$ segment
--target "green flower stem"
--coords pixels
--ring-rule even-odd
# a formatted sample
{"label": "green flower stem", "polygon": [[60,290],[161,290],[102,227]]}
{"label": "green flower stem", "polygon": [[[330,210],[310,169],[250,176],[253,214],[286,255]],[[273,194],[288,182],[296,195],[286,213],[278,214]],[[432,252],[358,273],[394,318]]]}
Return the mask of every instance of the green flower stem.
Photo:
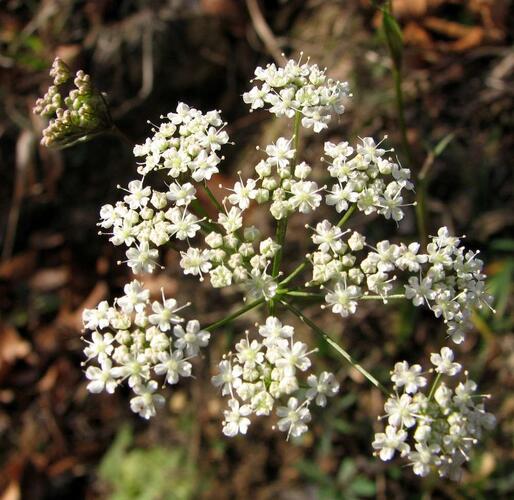
{"label": "green flower stem", "polygon": [[[382,300],[385,298],[379,295],[365,295],[361,297],[357,300]],[[386,300],[405,299],[405,295],[403,294],[393,294],[385,297]]]}
{"label": "green flower stem", "polygon": [[293,136],[293,144],[295,151],[294,157],[293,160],[293,167],[296,166],[297,159],[298,155],[298,150],[300,141],[300,130],[302,114],[300,111],[297,111],[295,115],[294,127]]}
{"label": "green flower stem", "polygon": [[[272,267],[272,277],[275,278],[278,276],[283,253],[283,249],[287,228],[288,218],[286,217],[278,221],[276,232],[276,240],[280,247],[275,254]],[[293,169],[296,164],[297,159],[300,135],[301,116],[301,112],[297,111],[295,115],[293,135],[293,146],[295,150],[292,165],[293,163]]]}
{"label": "green flower stem", "polygon": [[196,199],[193,199],[191,203],[192,208],[193,208],[197,214],[208,219],[209,219],[209,216],[207,212],[201,203]]}
{"label": "green flower stem", "polygon": [[217,209],[220,212],[224,212],[224,209],[220,202],[218,201],[208,186],[206,182],[205,181],[202,185],[202,186],[208,197],[213,204]]}
{"label": "green flower stem", "polygon": [[295,297],[308,298],[324,298],[324,294],[320,293],[316,293],[300,291],[296,290],[291,290],[286,293],[287,296]]}
{"label": "green flower stem", "polygon": [[408,163],[407,168],[411,166],[413,162],[412,153],[407,135],[407,129],[405,117],[404,100],[402,86],[402,72],[400,67],[393,66],[393,77],[395,90],[398,118],[401,134],[402,144],[406,158]]}
{"label": "green flower stem", "polygon": [[382,391],[384,395],[389,396],[390,395],[386,388],[371,374],[364,368],[361,365],[354,361],[350,354],[337,343],[331,337],[308,318],[299,310],[289,303],[284,301],[281,301],[284,306],[305,323],[314,331],[317,333],[332,347],[350,364],[366,378],[371,383],[381,391]]}
{"label": "green flower stem", "polygon": [[295,277],[303,271],[308,264],[310,260],[306,259],[302,262],[302,263],[297,266],[284,280],[279,283],[281,285],[285,285],[292,281]]}
{"label": "green flower stem", "polygon": [[[287,230],[288,218],[287,216],[278,221],[276,231],[276,242],[280,245],[274,257],[272,265],[272,277],[275,278],[279,275],[281,262],[283,255],[283,249]],[[300,111],[297,111],[295,115],[293,133],[293,146],[295,150],[292,165],[293,163],[293,169],[296,165],[300,140],[300,128],[302,115]],[[275,306],[275,302],[273,299],[269,305],[269,310],[270,314],[274,314]]]}
{"label": "green flower stem", "polygon": [[287,228],[287,217],[286,217],[278,221],[276,232],[276,240],[280,247],[275,254],[272,267],[272,277],[275,278],[278,276],[281,262],[283,254],[283,247],[285,239]]}
{"label": "green flower stem", "polygon": [[436,377],[433,383],[428,396],[428,401],[431,401],[439,384],[441,377],[441,373],[437,373]]}
{"label": "green flower stem", "polygon": [[[325,294],[323,293],[309,292],[297,290],[290,290],[285,293],[285,295],[293,297],[310,298],[324,298]],[[379,295],[364,295],[356,300],[381,300],[381,301],[385,298]],[[387,301],[388,300],[405,299],[405,294],[394,294],[385,297]]]}
{"label": "green flower stem", "polygon": [[337,224],[337,227],[341,228],[342,227],[343,227],[352,215],[354,212],[356,208],[356,204],[352,204],[341,218]]}
{"label": "green flower stem", "polygon": [[204,329],[208,331],[212,331],[231,322],[238,317],[253,309],[257,308],[265,302],[265,298],[261,298],[249,303],[242,308],[229,315],[222,319],[211,324]]}

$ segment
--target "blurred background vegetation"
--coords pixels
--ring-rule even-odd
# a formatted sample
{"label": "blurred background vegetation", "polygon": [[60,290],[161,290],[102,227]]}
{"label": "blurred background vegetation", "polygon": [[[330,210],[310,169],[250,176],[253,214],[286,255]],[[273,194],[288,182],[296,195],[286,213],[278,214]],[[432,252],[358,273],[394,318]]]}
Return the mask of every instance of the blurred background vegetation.
{"label": "blurred background vegetation", "polygon": [[[0,4],[0,376],[0,492],[1,500],[71,498],[154,499],[224,498],[291,499],[514,498],[514,328],[512,285],[514,269],[513,153],[514,149],[514,14],[511,0],[392,0],[391,8],[402,35],[403,59],[400,84],[405,108],[404,146],[394,81],[394,63],[377,3],[367,0],[3,0]],[[127,268],[115,266],[119,252],[95,233],[99,206],[117,199],[116,184],[125,184],[136,173],[131,148],[114,137],[102,137],[61,152],[38,146],[43,124],[30,112],[36,98],[47,89],[49,65],[57,54],[75,69],[83,68],[108,96],[116,123],[134,143],[143,141],[150,126],[182,100],[203,110],[221,109],[235,145],[225,148],[226,161],[218,181],[233,179],[237,170],[249,172],[256,161],[255,145],[269,143],[289,126],[265,112],[248,113],[241,98],[256,65],[280,59],[282,51],[295,58],[302,50],[334,78],[350,81],[354,96],[344,116],[321,135],[305,137],[305,156],[314,162],[324,141],[388,134],[402,162],[424,178],[428,233],[445,224],[456,234],[467,234],[466,245],[481,250],[498,314],[475,315],[475,329],[457,351],[484,393],[493,394],[489,407],[500,423],[475,454],[462,483],[455,484],[428,478],[421,480],[397,463],[383,464],[372,457],[370,443],[383,403],[382,396],[321,344],[317,365],[335,370],[341,382],[341,395],[315,416],[311,431],[294,445],[271,431],[269,421],[254,422],[247,438],[224,439],[220,425],[223,402],[208,381],[218,360],[236,336],[260,316],[250,314],[216,335],[206,356],[195,367],[196,378],[169,392],[169,405],[148,424],[129,412],[127,394],[87,396],[82,370],[81,311],[117,294],[128,277]],[[324,316],[316,306],[309,313],[384,382],[396,359],[423,360],[444,341],[444,326],[425,312],[403,303],[384,307],[363,307],[347,322]],[[195,314],[205,323],[219,319],[236,298],[235,292],[216,292],[179,276],[175,254],[165,255],[167,271],[144,280],[149,287],[186,301],[194,297]],[[399,227],[355,216],[354,225],[375,240],[385,237],[418,238],[414,209]],[[300,221],[290,226],[290,266],[303,242]],[[297,325],[305,341],[316,343],[308,331]]]}

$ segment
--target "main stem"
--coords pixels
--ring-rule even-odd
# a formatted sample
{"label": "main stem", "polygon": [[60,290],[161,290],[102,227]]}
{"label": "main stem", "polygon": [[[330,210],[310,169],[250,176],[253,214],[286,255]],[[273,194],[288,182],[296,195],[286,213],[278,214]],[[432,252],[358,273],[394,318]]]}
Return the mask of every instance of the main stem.
{"label": "main stem", "polygon": [[401,68],[393,67],[393,75],[396,99],[398,118],[401,133],[402,145],[408,163],[407,167],[410,168],[413,162],[411,149],[408,140],[405,116],[404,102],[402,86],[402,73]]}
{"label": "main stem", "polygon": [[[276,242],[280,245],[274,257],[272,268],[272,277],[275,278],[279,275],[280,267],[283,255],[283,250],[287,229],[288,217],[287,216],[278,221],[276,231]],[[300,111],[297,111],[295,115],[293,134],[293,146],[295,151],[292,163],[294,169],[295,168],[297,160],[300,136],[300,128],[302,115]],[[269,307],[270,314],[274,314],[275,306],[275,301],[271,301]]]}
{"label": "main stem", "polygon": [[389,393],[385,387],[370,373],[353,359],[349,353],[336,342],[323,330],[314,323],[299,310],[291,304],[285,301],[281,301],[284,306],[305,323],[314,331],[317,333],[332,347],[350,364],[370,382],[376,387],[385,395],[389,397]]}
{"label": "main stem", "polygon": [[[413,161],[412,151],[408,140],[405,116],[404,97],[402,87],[402,69],[394,64],[394,57],[393,59],[393,76],[396,99],[397,112],[401,135],[403,149],[407,163],[407,168],[412,169]],[[415,211],[418,233],[423,246],[426,246],[427,237],[426,224],[426,209],[425,205],[426,191],[426,180],[420,176],[418,181]]]}

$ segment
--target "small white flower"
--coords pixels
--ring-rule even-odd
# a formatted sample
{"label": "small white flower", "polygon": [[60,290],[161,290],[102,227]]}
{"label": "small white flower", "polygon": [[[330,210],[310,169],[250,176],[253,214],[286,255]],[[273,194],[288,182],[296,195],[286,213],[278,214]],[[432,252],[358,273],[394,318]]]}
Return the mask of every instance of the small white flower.
{"label": "small white flower", "polygon": [[308,356],[307,347],[305,343],[299,341],[295,342],[291,341],[291,345],[282,345],[278,346],[280,357],[276,362],[276,367],[283,369],[286,375],[295,375],[295,369],[299,369],[301,371],[305,371],[311,366],[311,362]]}
{"label": "small white flower", "polygon": [[149,290],[145,289],[142,283],[136,280],[134,280],[124,286],[124,295],[118,299],[116,303],[119,305],[123,312],[128,314],[135,310],[138,312],[142,311],[145,307],[149,299],[150,294]]}
{"label": "small white flower", "polygon": [[170,235],[175,237],[180,240],[185,240],[189,238],[194,238],[196,234],[200,229],[199,221],[197,217],[185,209],[183,210],[175,207],[166,213],[166,218],[171,221],[169,228]]}
{"label": "small white flower", "polygon": [[241,210],[245,210],[249,207],[251,199],[255,199],[257,193],[256,186],[256,181],[252,179],[248,179],[246,185],[245,185],[243,181],[235,183],[232,194],[228,196],[228,201],[233,205],[237,205]]}
{"label": "small white flower", "polygon": [[103,335],[96,331],[94,331],[91,336],[91,341],[86,340],[87,346],[84,350],[84,354],[88,357],[88,360],[92,359],[97,357],[99,362],[101,363],[107,359],[111,354],[114,348],[112,344],[114,340],[113,334],[107,333],[103,334]]}
{"label": "small white flower", "polygon": [[231,393],[233,389],[237,389],[242,383],[241,376],[243,371],[240,365],[237,364],[233,366],[230,360],[222,360],[219,364],[219,368],[220,374],[213,376],[211,380],[214,386],[222,388],[222,395],[226,395]]}
{"label": "small white flower", "polygon": [[395,363],[391,378],[397,388],[405,387],[405,391],[409,394],[415,394],[418,390],[418,389],[426,386],[427,382],[426,378],[421,375],[422,369],[420,365],[416,364],[409,367],[409,364],[405,361]]}
{"label": "small white flower", "polygon": [[327,400],[327,396],[332,397],[339,391],[339,384],[336,380],[334,374],[324,371],[317,377],[313,374],[309,375],[307,382],[310,387],[306,393],[306,397],[311,400],[314,399],[317,405],[322,407],[326,406]]}
{"label": "small white flower", "polygon": [[112,309],[109,305],[107,301],[101,301],[95,309],[84,309],[82,316],[82,320],[85,328],[90,330],[94,330],[98,328],[102,329],[108,327],[110,322],[110,318],[112,315]]}
{"label": "small white flower", "polygon": [[184,274],[199,275],[200,277],[200,281],[203,281],[203,273],[207,273],[212,268],[212,264],[210,261],[210,252],[207,250],[201,250],[197,248],[191,247],[185,252],[181,251],[181,256],[180,265],[184,271]]}
{"label": "small white flower", "polygon": [[145,385],[135,385],[133,389],[137,396],[131,399],[130,402],[131,409],[134,413],[138,413],[143,418],[148,419],[156,415],[156,405],[160,406],[164,404],[164,397],[159,394],[154,394],[158,387],[158,383],[152,379]]}
{"label": "small white flower", "polygon": [[298,437],[308,430],[306,423],[310,422],[311,418],[310,412],[307,406],[307,402],[300,404],[297,398],[291,397],[288,401],[287,407],[282,406],[277,408],[277,415],[280,419],[278,422],[278,427],[280,431],[287,432],[287,440],[290,436],[294,437]]}
{"label": "small white flower", "polygon": [[186,330],[180,325],[176,325],[172,331],[177,338],[174,345],[179,349],[185,349],[187,356],[194,356],[198,354],[200,347],[204,347],[207,346],[210,338],[210,333],[205,330],[200,330],[200,323],[196,320],[191,320],[186,325]]}
{"label": "small white flower", "polygon": [[261,345],[256,339],[251,342],[247,339],[243,339],[235,345],[237,353],[236,355],[239,362],[247,367],[252,367],[263,362],[264,358],[264,354],[261,350]]}
{"label": "small white flower", "polygon": [[220,213],[218,217],[218,223],[221,224],[227,233],[232,233],[238,230],[242,225],[242,212],[240,208],[233,207],[226,213]]}
{"label": "small white flower", "polygon": [[273,166],[275,166],[279,169],[283,169],[288,167],[289,161],[294,158],[295,150],[294,148],[291,148],[291,140],[285,139],[287,138],[280,137],[275,144],[269,145],[266,148],[266,152],[268,156],[268,162]]}
{"label": "small white flower", "polygon": [[388,425],[385,430],[385,433],[379,433],[375,434],[375,439],[372,444],[373,448],[379,451],[380,460],[387,461],[393,458],[395,451],[399,450],[402,456],[409,452],[410,448],[408,444],[404,442],[407,439],[408,435],[406,431],[402,429],[398,429],[394,426]]}
{"label": "small white flower", "polygon": [[150,323],[158,326],[160,330],[165,332],[170,330],[171,326],[183,321],[183,318],[175,313],[184,307],[178,307],[175,299],[163,299],[163,302],[154,301],[152,304],[152,309],[153,313],[147,317]]}
{"label": "small white flower", "polygon": [[176,384],[180,377],[190,377],[192,367],[191,363],[184,359],[182,351],[176,350],[171,353],[167,352],[159,352],[158,357],[160,363],[156,364],[154,370],[157,375],[161,375],[165,374],[167,383],[172,384]]}
{"label": "small white flower", "polygon": [[277,317],[269,316],[266,320],[265,324],[260,326],[258,331],[261,336],[264,337],[264,344],[270,347],[282,343],[283,346],[283,340],[291,338],[294,334],[294,330],[292,326],[283,325]]}
{"label": "small white flower", "polygon": [[439,353],[432,353],[430,357],[430,361],[435,367],[435,371],[439,373],[448,375],[453,376],[457,374],[461,370],[461,366],[459,363],[453,362],[454,357],[454,353],[451,349],[447,347],[443,347]]}
{"label": "small white flower", "polygon": [[129,248],[126,252],[128,266],[131,268],[133,273],[137,274],[143,272],[152,273],[157,265],[157,261],[159,254],[157,249],[150,249],[148,242],[143,242],[138,246]]}
{"label": "small white flower", "polygon": [[325,296],[325,301],[331,308],[332,312],[339,314],[343,317],[346,317],[356,312],[357,304],[358,304],[356,299],[360,298],[362,294],[360,287],[353,285],[347,286],[345,280],[336,282],[333,291],[329,291]]}
{"label": "small white flower", "polygon": [[174,202],[176,206],[188,206],[195,198],[196,190],[191,183],[178,184],[180,183],[176,182],[170,185],[166,196],[170,201]]}
{"label": "small white flower", "polygon": [[143,182],[140,180],[132,180],[128,185],[128,191],[130,194],[124,197],[124,201],[129,205],[131,209],[135,210],[146,206],[150,198],[151,194],[151,188],[148,186],[143,188]]}
{"label": "small white flower", "polygon": [[415,416],[419,408],[418,404],[407,394],[404,394],[399,397],[392,397],[387,400],[384,406],[388,419],[389,424],[397,427],[402,426],[409,428],[415,425],[416,421]]}
{"label": "small white flower", "polygon": [[240,433],[245,435],[251,422],[249,418],[247,418],[251,413],[251,407],[248,405],[240,405],[239,401],[235,399],[230,399],[228,403],[230,409],[224,411],[224,418],[223,433],[230,438]]}
{"label": "small white flower", "polygon": [[320,190],[315,182],[311,181],[297,181],[292,184],[291,191],[292,196],[289,200],[290,205],[295,209],[297,208],[302,213],[309,213],[316,209],[320,204],[322,197],[319,193]]}
{"label": "small white flower", "polygon": [[88,391],[95,393],[101,393],[104,389],[110,394],[114,393],[117,383],[113,375],[112,367],[112,363],[110,359],[104,359],[101,363],[101,367],[93,366],[89,366],[86,371],[86,376],[90,381],[87,386]]}

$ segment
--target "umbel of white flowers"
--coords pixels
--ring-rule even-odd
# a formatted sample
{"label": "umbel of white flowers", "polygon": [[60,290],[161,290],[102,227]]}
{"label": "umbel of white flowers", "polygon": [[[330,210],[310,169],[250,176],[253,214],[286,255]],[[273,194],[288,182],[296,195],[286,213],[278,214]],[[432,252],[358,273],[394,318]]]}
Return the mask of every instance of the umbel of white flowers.
{"label": "umbel of white flowers", "polygon": [[386,401],[384,407],[388,424],[384,433],[377,433],[372,444],[378,455],[384,461],[390,460],[396,452],[407,459],[416,475],[425,476],[432,470],[436,470],[440,476],[458,480],[463,472],[462,465],[469,460],[469,454],[474,446],[482,436],[484,430],[491,430],[495,424],[495,417],[485,411],[483,401],[489,396],[476,394],[477,386],[465,373],[465,380],[459,382],[452,388],[446,382],[452,383],[463,367],[454,361],[454,354],[450,348],[444,346],[439,353],[431,354],[430,360],[437,375],[427,396],[420,391],[427,386],[427,379],[419,364],[410,365],[405,361],[396,363],[391,377],[395,394]]}
{"label": "umbel of white flowers", "polygon": [[[330,372],[311,373],[313,350],[294,337],[294,327],[284,324],[276,309],[286,307],[325,339],[373,384],[388,392],[376,379],[293,305],[296,296],[311,297],[343,319],[355,313],[361,301],[405,298],[417,306],[426,306],[445,323],[449,339],[458,345],[464,340],[474,308],[490,307],[492,298],[486,293],[482,262],[443,226],[424,248],[418,243],[371,242],[360,232],[341,229],[355,211],[399,222],[403,219],[407,196],[413,191],[410,171],[399,164],[392,149],[386,149],[381,142],[367,136],[352,144],[346,141],[325,142],[322,163],[326,178],[321,186],[312,177],[313,167],[299,157],[301,127],[317,132],[327,129],[331,119],[344,111],[344,101],[350,97],[347,83],[332,80],[315,64],[290,61],[282,68],[272,64],[255,70],[255,86],[242,97],[252,110],[262,108],[293,121],[293,133],[261,148],[262,157],[248,178],[239,177],[219,202],[207,184],[219,170],[222,146],[230,141],[219,111],[203,112],[181,103],[152,128],[150,138],[134,148],[139,177],[129,183],[121,200],[101,207],[99,227],[115,246],[126,246],[126,263],[135,274],[154,272],[159,265],[159,249],[171,247],[179,251],[182,274],[208,280],[214,288],[237,286],[245,296],[246,306],[204,329],[194,318],[186,322],[178,313],[182,309],[172,297],[151,301],[150,294],[138,279],[130,282],[112,306],[103,301],[94,309],[84,311],[84,328],[92,333],[85,337],[86,372],[90,392],[113,392],[125,379],[134,392],[130,408],[148,419],[165,398],[157,392],[161,380],[172,385],[192,373],[191,359],[207,346],[212,331],[256,307],[267,306],[269,313],[253,335],[248,331],[222,359],[212,381],[228,399],[222,426],[225,436],[244,435],[255,416],[270,416],[287,438],[297,438],[307,431],[313,405],[324,407],[340,386]],[[475,397],[476,384],[467,378],[452,388],[446,383],[462,369],[447,346],[430,357],[437,374],[427,397],[420,391],[429,384],[420,366],[399,361],[392,372],[393,392],[384,403],[388,427],[376,436],[373,445],[382,460],[390,460],[396,452],[408,459],[416,474],[425,475],[435,467],[441,475],[456,479],[483,430],[492,427],[495,419],[483,409],[483,397]],[[312,248],[286,277],[281,267],[288,218],[295,213],[308,215]],[[278,228],[272,237],[244,221],[251,204],[266,205]],[[37,104],[37,112],[54,113],[61,105],[54,89]],[[66,69],[57,60],[52,71],[57,86],[70,78]],[[212,218],[199,200],[198,191],[203,189],[218,214]],[[163,181],[159,190],[146,180],[156,172]],[[334,213],[335,221],[326,220],[327,208]],[[315,217],[322,206],[324,217]]]}

